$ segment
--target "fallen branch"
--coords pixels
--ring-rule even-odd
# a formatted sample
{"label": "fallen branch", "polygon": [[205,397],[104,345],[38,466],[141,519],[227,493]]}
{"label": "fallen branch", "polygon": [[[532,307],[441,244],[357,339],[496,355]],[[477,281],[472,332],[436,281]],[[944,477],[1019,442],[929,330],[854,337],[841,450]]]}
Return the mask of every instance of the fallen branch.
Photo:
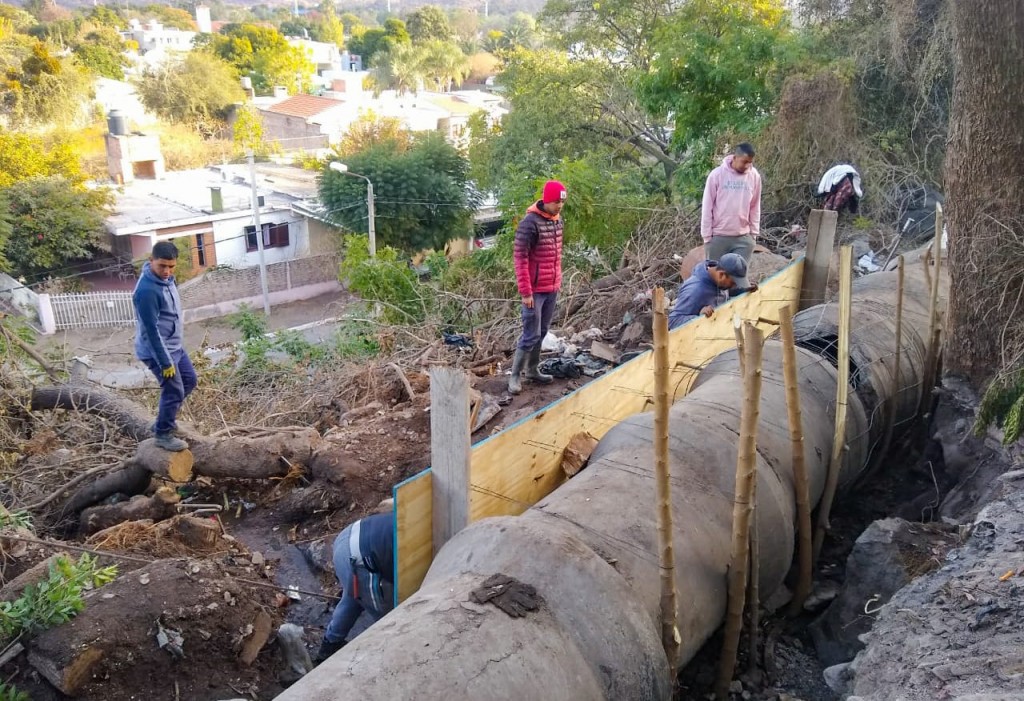
{"label": "fallen branch", "polygon": [[388,363],[387,367],[393,370],[400,381],[410,401],[415,400],[415,394],[408,379],[403,371],[394,363]]}

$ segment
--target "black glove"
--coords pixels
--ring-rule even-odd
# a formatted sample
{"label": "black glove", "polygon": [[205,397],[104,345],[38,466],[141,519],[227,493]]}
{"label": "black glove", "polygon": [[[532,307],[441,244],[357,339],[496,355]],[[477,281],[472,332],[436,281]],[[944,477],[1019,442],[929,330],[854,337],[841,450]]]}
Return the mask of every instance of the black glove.
{"label": "black glove", "polygon": [[344,640],[337,642],[330,642],[324,638],[315,657],[315,663],[320,664],[346,645],[346,641]]}

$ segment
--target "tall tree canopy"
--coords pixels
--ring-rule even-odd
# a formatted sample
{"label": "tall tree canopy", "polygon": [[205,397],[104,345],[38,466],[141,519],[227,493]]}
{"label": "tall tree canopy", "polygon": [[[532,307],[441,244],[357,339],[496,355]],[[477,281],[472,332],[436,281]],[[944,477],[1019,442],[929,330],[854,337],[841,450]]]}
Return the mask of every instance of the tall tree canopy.
{"label": "tall tree canopy", "polygon": [[315,65],[302,49],[291,46],[283,35],[275,29],[251,24],[241,24],[226,26],[222,33],[209,38],[209,47],[212,52],[233,66],[239,75],[252,77],[255,91],[268,94],[275,86],[285,86],[292,95],[308,87],[311,76],[315,73]]}
{"label": "tall tree canopy", "polygon": [[[376,199],[376,234],[379,245],[391,246],[410,253],[430,248],[441,249],[447,241],[470,235],[473,212],[478,202],[468,186],[468,161],[438,133],[420,135],[408,149],[391,140],[376,143],[345,160],[351,171],[366,176],[373,182]],[[326,169],[321,177],[320,196],[332,219],[348,230],[361,233],[367,228],[366,184],[363,180]]]}
{"label": "tall tree canopy", "polygon": [[411,39],[415,42],[424,42],[431,40],[450,41],[454,35],[446,13],[440,8],[435,5],[424,5],[411,12],[407,19],[406,24]]}
{"label": "tall tree canopy", "polygon": [[222,127],[233,104],[243,101],[244,95],[233,67],[218,57],[202,51],[192,51],[182,57],[164,64],[143,74],[136,82],[140,98],[147,109],[168,121],[188,125],[205,136],[210,136]]}

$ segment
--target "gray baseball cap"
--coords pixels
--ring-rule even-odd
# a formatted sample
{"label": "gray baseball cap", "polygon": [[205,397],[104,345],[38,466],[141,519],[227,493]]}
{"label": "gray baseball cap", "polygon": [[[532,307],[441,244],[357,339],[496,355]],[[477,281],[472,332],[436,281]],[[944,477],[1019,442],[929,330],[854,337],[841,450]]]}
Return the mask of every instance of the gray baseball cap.
{"label": "gray baseball cap", "polygon": [[749,284],[747,278],[747,264],[744,258],[738,254],[733,253],[729,253],[722,256],[717,262],[719,267],[727,273],[734,281],[737,288],[744,289],[748,288]]}

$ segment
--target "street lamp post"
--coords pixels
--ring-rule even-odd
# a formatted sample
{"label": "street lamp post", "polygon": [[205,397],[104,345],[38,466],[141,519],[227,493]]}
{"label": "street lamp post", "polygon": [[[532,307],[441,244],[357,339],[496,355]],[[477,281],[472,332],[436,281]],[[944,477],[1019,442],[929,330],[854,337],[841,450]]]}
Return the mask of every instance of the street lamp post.
{"label": "street lamp post", "polygon": [[337,161],[333,161],[328,165],[331,170],[347,175],[365,180],[367,184],[367,191],[369,255],[372,259],[376,257],[375,214],[375,205],[373,185],[370,179],[366,176],[351,172],[346,165]]}

